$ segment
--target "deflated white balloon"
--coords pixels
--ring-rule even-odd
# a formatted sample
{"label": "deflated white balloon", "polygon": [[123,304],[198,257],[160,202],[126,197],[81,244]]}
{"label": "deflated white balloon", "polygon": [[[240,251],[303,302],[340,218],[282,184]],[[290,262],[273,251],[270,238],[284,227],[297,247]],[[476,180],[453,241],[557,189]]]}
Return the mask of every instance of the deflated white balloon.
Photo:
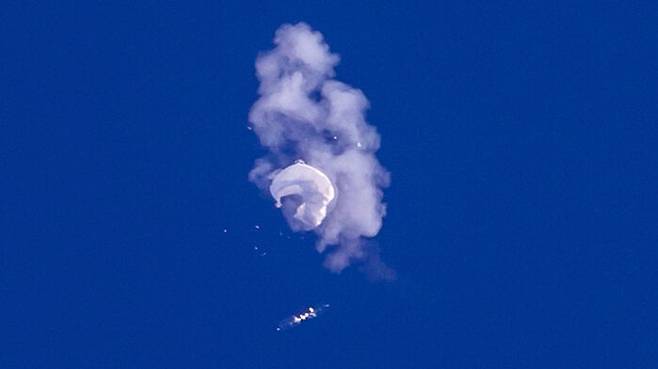
{"label": "deflated white balloon", "polygon": [[324,173],[317,169],[300,161],[285,168],[275,175],[270,186],[270,192],[276,202],[276,207],[281,207],[281,198],[295,194],[301,198],[301,204],[297,207],[294,218],[301,222],[306,228],[311,229],[319,226],[327,215],[327,207],[335,197],[335,190],[330,180]]}

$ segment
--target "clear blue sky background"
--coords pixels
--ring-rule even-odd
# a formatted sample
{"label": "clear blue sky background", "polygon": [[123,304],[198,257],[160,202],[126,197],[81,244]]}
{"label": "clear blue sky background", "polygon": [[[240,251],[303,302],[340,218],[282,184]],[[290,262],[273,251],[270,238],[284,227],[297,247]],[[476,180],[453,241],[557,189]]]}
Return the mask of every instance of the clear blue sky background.
{"label": "clear blue sky background", "polygon": [[[305,1],[265,2],[4,2],[0,11],[0,166],[2,173],[0,292],[0,368],[658,368],[658,25],[656,2],[614,1],[512,2],[508,1],[400,2]],[[257,96],[253,65],[257,52],[270,48],[274,30],[283,23],[305,21],[320,31],[342,59],[336,77],[364,91],[372,103],[368,118],[382,134],[381,162],[392,172],[392,186],[384,193],[389,211],[377,240],[384,260],[398,272],[397,282],[372,284],[356,266],[337,276],[321,267],[322,257],[312,249],[313,237],[290,234],[277,208],[245,178],[255,158],[263,154],[254,134],[246,129],[247,112]],[[282,335],[272,330],[279,320],[308,303],[332,303],[329,313]]]}

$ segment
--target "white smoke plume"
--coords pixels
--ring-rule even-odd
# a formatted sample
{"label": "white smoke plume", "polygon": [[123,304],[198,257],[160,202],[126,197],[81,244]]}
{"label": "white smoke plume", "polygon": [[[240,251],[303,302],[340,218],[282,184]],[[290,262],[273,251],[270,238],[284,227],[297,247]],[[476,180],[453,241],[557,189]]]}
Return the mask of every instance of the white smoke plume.
{"label": "white smoke plume", "polygon": [[275,48],[258,56],[256,63],[257,76],[260,82],[259,98],[250,111],[249,120],[262,145],[270,151],[267,156],[257,160],[248,178],[262,189],[266,189],[275,171],[291,164],[297,159],[302,159],[323,172],[330,178],[337,190],[335,203],[323,223],[314,230],[318,236],[316,248],[320,252],[329,251],[324,266],[338,273],[355,260],[374,260],[378,274],[387,279],[392,276],[392,271],[384,266],[365,241],[379,232],[385,212],[385,206],[382,202],[382,188],[388,185],[389,175],[374,156],[381,142],[375,128],[366,122],[365,117],[368,101],[361,91],[334,79],[334,67],[339,61],[339,55],[331,53],[321,34],[302,22],[295,25],[284,24],[277,30],[274,40]]}

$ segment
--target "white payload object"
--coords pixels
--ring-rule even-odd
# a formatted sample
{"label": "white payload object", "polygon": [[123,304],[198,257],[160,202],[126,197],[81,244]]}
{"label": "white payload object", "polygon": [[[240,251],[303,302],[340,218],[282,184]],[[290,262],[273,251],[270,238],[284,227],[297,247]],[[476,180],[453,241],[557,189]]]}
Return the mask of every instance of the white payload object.
{"label": "white payload object", "polygon": [[294,213],[294,218],[303,224],[304,228],[309,229],[313,229],[320,225],[327,215],[327,208],[336,195],[334,187],[330,179],[322,172],[318,169],[298,160],[294,164],[287,167],[282,170],[275,175],[270,186],[270,192],[276,202],[275,204],[278,208],[282,206],[281,199],[287,196],[296,195],[301,201]]}

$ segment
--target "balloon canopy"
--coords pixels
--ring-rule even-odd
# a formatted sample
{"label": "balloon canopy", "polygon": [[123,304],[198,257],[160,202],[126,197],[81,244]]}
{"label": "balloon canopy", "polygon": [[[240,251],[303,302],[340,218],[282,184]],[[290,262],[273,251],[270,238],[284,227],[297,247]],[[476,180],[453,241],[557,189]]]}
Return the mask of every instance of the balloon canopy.
{"label": "balloon canopy", "polygon": [[296,207],[294,215],[294,219],[302,223],[303,228],[308,229],[313,229],[320,225],[327,215],[327,207],[335,197],[335,189],[330,179],[322,172],[318,169],[299,161],[294,164],[283,169],[275,175],[270,186],[270,192],[276,202],[276,207],[281,207],[283,198],[289,196],[297,196],[299,201],[295,203]]}

